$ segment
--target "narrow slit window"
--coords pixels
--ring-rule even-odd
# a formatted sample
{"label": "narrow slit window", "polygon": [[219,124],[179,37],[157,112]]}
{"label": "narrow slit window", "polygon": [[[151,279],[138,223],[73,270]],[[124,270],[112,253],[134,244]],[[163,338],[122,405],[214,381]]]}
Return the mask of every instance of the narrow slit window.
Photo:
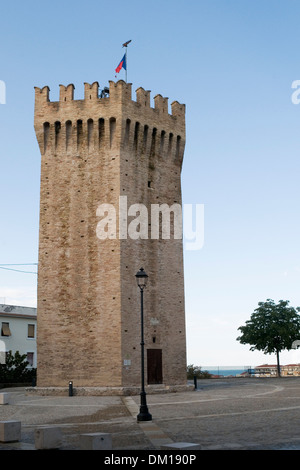
{"label": "narrow slit window", "polygon": [[88,147],[91,147],[92,143],[93,135],[93,120],[91,119],[89,119],[87,123],[88,127]]}
{"label": "narrow slit window", "polygon": [[82,143],[83,135],[83,131],[82,120],[77,120],[77,146],[80,146]]}
{"label": "narrow slit window", "polygon": [[116,120],[115,118],[111,118],[110,121],[110,147],[112,147],[114,140],[116,128]]}
{"label": "narrow slit window", "polygon": [[162,155],[164,150],[165,135],[165,131],[161,131],[160,149],[160,155]]}
{"label": "narrow slit window", "polygon": [[153,128],[152,134],[151,147],[150,151],[150,155],[154,155],[155,151],[156,139],[157,129],[155,128]]}
{"label": "narrow slit window", "polygon": [[173,138],[173,134],[171,132],[169,135],[168,151],[168,156],[170,156],[172,151]]}
{"label": "narrow slit window", "polygon": [[102,118],[100,118],[98,122],[98,132],[99,148],[104,139],[104,119]]}
{"label": "narrow slit window", "polygon": [[66,149],[67,147],[67,150],[71,143],[72,129],[72,123],[69,119],[66,123]]}
{"label": "narrow slit window", "polygon": [[60,137],[61,124],[58,120],[56,123],[55,121],[55,147],[57,147],[59,145]]}
{"label": "narrow slit window", "polygon": [[125,135],[124,142],[125,146],[127,146],[129,141],[130,130],[130,126],[131,122],[130,119],[128,119],[126,120]]}
{"label": "narrow slit window", "polygon": [[134,149],[137,150],[138,146],[138,142],[139,126],[140,126],[139,122],[136,122],[135,126],[134,139]]}
{"label": "narrow slit window", "polygon": [[143,151],[147,150],[146,149],[147,144],[148,130],[149,129],[147,125],[145,125],[144,128],[143,143]]}
{"label": "narrow slit window", "polygon": [[179,136],[177,136],[176,147],[176,153],[175,158],[178,159],[180,155],[180,149],[181,141],[181,137]]}
{"label": "narrow slit window", "polygon": [[47,149],[47,148],[49,140],[50,125],[49,122],[45,122],[43,125],[44,131],[44,153]]}

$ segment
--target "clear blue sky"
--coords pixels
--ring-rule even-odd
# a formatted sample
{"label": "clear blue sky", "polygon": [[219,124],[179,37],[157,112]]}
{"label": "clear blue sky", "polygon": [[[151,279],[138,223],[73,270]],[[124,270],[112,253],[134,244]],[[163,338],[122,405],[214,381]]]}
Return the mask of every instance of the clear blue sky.
{"label": "clear blue sky", "polygon": [[[236,341],[239,326],[244,324],[259,302],[268,298],[290,300],[292,306],[300,306],[300,219],[299,215],[300,197],[299,173],[300,167],[300,106],[292,103],[292,81],[300,79],[299,39],[300,3],[295,0],[170,0],[146,2],[133,0],[97,1],[12,1],[1,4],[1,58],[0,79],[6,83],[6,104],[0,104],[0,190],[1,212],[0,263],[34,263],[38,261],[38,232],[40,155],[33,128],[34,86],[50,86],[50,100],[58,100],[59,84],[75,83],[75,99],[83,99],[83,83],[97,81],[103,87],[116,78],[114,70],[123,55],[122,43],[132,38],[128,51],[128,81],[132,83],[133,93],[140,86],[151,90],[152,99],[157,93],[186,104],[187,141],[182,175],[183,203],[205,204],[205,243],[200,251],[185,251],[185,278],[188,362],[202,366],[213,365],[257,365],[264,362],[275,363],[275,357],[250,351]],[[0,269],[0,303],[36,306],[36,275]],[[282,354],[282,363],[300,362],[300,350]],[[26,266],[19,269],[35,271],[36,266]],[[118,78],[125,78],[122,70]]]}

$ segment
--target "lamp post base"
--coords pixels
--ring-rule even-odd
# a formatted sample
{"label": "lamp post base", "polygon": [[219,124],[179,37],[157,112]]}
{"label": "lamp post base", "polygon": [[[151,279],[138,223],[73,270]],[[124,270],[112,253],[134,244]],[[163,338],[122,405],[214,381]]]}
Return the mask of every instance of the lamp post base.
{"label": "lamp post base", "polygon": [[137,421],[152,421],[152,416],[148,411],[148,409],[142,411],[140,408],[140,412],[137,416]]}
{"label": "lamp post base", "polygon": [[143,390],[140,394],[141,399],[140,410],[139,414],[137,416],[137,421],[150,421],[152,420],[152,416],[148,411],[148,409],[146,401],[146,394]]}

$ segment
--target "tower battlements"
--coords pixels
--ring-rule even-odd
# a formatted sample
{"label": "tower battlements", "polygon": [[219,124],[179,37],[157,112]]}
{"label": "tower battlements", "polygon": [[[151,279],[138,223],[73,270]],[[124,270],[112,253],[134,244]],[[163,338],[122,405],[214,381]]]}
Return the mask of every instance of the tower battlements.
{"label": "tower battlements", "polygon": [[93,84],[84,83],[84,99],[78,100],[74,99],[75,84],[59,85],[59,101],[50,101],[49,96],[50,90],[48,86],[41,88],[35,86],[35,129],[42,155],[49,149],[54,152],[59,142],[61,147],[64,140],[66,150],[79,150],[75,147],[87,148],[90,152],[100,146],[100,141],[108,148],[112,148],[114,143],[119,146],[133,145],[147,153],[146,143],[152,141],[148,148],[149,152],[156,146],[160,149],[160,153],[167,152],[170,156],[173,152],[177,162],[182,162],[183,153],[185,142],[185,105],[173,100],[171,104],[171,115],[168,109],[168,98],[158,94],[154,98],[154,108],[150,103],[150,91],[140,87],[136,91],[136,101],[132,100],[132,84],[121,80],[117,82],[109,81],[109,87],[103,95],[99,94],[99,84],[96,80]]}
{"label": "tower battlements", "polygon": [[[101,106],[108,102],[118,102],[124,104],[132,102],[132,84],[120,80],[116,82],[109,80],[109,97],[100,97],[99,92],[99,83],[96,81],[91,84],[84,82],[84,100],[74,100],[74,92],[75,88],[74,84],[65,85],[59,85],[59,101],[51,102],[49,98],[50,89],[47,85],[42,88],[35,87],[35,104],[38,113],[41,113],[45,105],[48,105],[47,112],[52,108],[54,112],[73,101],[73,107],[79,106],[84,107],[85,105],[90,106],[91,102],[96,102]],[[136,99],[135,104],[142,107],[151,109],[150,100],[150,91],[140,87],[136,91]],[[168,98],[158,94],[154,98],[154,106],[153,110],[164,115],[165,118],[168,114]],[[176,101],[171,102],[171,111],[170,116],[184,122],[185,116],[185,105]]]}

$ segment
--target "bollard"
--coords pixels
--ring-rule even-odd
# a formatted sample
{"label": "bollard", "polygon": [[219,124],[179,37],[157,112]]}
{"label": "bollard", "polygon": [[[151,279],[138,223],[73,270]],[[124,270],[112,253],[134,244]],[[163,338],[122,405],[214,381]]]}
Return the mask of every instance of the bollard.
{"label": "bollard", "polygon": [[4,405],[9,403],[9,394],[7,393],[0,393],[0,405]]}
{"label": "bollard", "polygon": [[56,427],[42,427],[35,430],[34,436],[35,438],[35,448],[39,450],[42,449],[57,449],[61,446],[62,436],[60,428]]}
{"label": "bollard", "polygon": [[111,434],[107,433],[86,433],[88,434],[83,434],[80,436],[80,440],[81,450],[111,450],[112,448],[112,439]]}
{"label": "bollard", "polygon": [[0,442],[16,442],[20,440],[21,438],[21,422],[19,421],[9,420],[11,421],[0,421]]}
{"label": "bollard", "polygon": [[73,383],[71,380],[69,383],[69,396],[73,396]]}
{"label": "bollard", "polygon": [[195,390],[197,390],[197,377],[198,376],[194,375],[194,382]]}

